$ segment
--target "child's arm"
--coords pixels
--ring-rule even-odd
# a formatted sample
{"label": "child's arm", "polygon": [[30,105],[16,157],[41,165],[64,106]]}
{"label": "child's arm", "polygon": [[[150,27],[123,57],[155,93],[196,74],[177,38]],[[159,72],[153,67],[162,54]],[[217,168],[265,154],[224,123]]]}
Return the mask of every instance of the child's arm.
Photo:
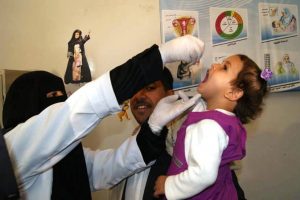
{"label": "child's arm", "polygon": [[155,198],[159,198],[159,196],[164,194],[165,192],[165,187],[164,189],[165,183],[167,176],[159,176],[156,180],[154,188],[154,196]]}
{"label": "child's arm", "polygon": [[207,119],[192,125],[187,128],[187,132],[185,140],[185,153],[188,165],[188,169],[181,173],[177,175],[173,176],[168,176],[165,182],[164,188],[167,199],[184,199],[195,195],[199,193],[214,183],[217,177],[219,167],[223,150],[227,147],[228,143],[228,137],[224,131],[218,123],[213,120],[209,120]]}

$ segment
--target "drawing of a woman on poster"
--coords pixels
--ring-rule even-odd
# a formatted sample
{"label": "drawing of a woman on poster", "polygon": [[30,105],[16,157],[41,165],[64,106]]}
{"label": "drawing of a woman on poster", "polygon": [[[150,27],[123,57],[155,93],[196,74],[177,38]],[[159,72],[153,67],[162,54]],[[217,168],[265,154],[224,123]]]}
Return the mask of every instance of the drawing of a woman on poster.
{"label": "drawing of a woman on poster", "polygon": [[284,38],[296,36],[298,35],[297,24],[298,9],[297,5],[285,4],[277,4],[263,3],[259,3],[259,17],[261,37],[262,42],[272,41],[272,40]]}

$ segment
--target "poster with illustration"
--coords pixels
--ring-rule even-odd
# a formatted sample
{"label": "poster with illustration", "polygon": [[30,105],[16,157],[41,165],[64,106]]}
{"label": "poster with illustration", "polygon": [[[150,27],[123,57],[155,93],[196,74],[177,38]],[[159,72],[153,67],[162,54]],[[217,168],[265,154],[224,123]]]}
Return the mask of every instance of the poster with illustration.
{"label": "poster with illustration", "polygon": [[291,51],[272,51],[268,52],[264,52],[263,57],[265,64],[264,66],[270,68],[273,73],[273,74],[272,78],[268,81],[268,83],[271,87],[271,91],[273,92],[291,90],[298,88],[300,85],[300,78],[299,69],[300,71],[299,65],[300,63],[298,58],[299,56],[295,52]]}
{"label": "poster with illustration", "polygon": [[211,8],[210,9],[210,24],[212,43],[214,45],[218,45],[230,42],[242,40],[247,38],[248,35],[247,30],[248,19],[247,16],[247,11],[246,9],[230,8],[217,8],[213,7]]}
{"label": "poster with illustration", "polygon": [[[194,11],[172,10],[162,10],[162,30],[163,42],[166,42],[175,38],[189,34],[194,36],[199,37],[199,33],[198,12]],[[182,62],[175,63],[166,65],[170,70],[173,76],[174,80],[174,86],[173,84],[174,89],[183,88],[187,88],[192,87],[200,82],[201,62],[191,65],[193,64]]]}
{"label": "poster with illustration", "polygon": [[163,10],[162,13],[162,30],[163,42],[166,42],[175,38],[181,36],[188,34],[198,37],[198,12],[192,11],[172,10]]}
{"label": "poster with illustration", "polygon": [[[187,12],[196,19],[194,26],[198,28],[194,30],[193,35],[198,36],[205,44],[205,50],[197,70],[194,80],[198,80],[192,83],[188,76],[180,82],[177,76],[177,72],[181,73],[179,64],[173,68],[176,84],[176,88],[183,89],[188,85],[190,90],[194,90],[199,83],[204,79],[205,73],[214,62],[221,62],[225,58],[231,55],[238,54],[242,54],[246,55],[256,62],[262,70],[266,68],[272,72],[273,78],[267,82],[271,91],[276,92],[296,90],[300,90],[299,70],[300,66],[300,45],[299,26],[298,22],[299,18],[298,8],[300,5],[300,0],[289,0],[285,1],[275,0],[267,0],[262,2],[258,0],[223,1],[215,0],[209,1],[205,0],[160,0],[162,38],[162,42],[165,42],[172,38],[176,37],[176,34],[167,31],[165,24],[169,23],[174,19],[171,19],[172,13],[183,12]],[[183,68],[182,73],[188,72],[187,68]],[[188,84],[183,82],[189,80]]]}
{"label": "poster with illustration", "polygon": [[298,35],[298,25],[297,27],[298,19],[298,9],[297,5],[285,4],[263,3],[259,3],[259,18],[261,38],[261,41],[264,42],[282,38],[293,37]]}

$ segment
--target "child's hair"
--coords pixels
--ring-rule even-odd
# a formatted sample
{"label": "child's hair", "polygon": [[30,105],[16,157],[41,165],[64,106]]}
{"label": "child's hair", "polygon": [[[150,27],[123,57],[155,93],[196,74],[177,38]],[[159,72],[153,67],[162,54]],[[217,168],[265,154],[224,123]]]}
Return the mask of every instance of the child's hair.
{"label": "child's hair", "polygon": [[267,81],[260,77],[260,73],[261,75],[261,70],[254,61],[245,55],[238,54],[237,56],[240,58],[243,64],[243,68],[239,73],[237,77],[232,83],[235,86],[243,90],[243,96],[238,100],[237,105],[234,110],[234,112],[244,125],[251,120],[253,120],[261,113],[263,104],[263,99],[268,92]]}

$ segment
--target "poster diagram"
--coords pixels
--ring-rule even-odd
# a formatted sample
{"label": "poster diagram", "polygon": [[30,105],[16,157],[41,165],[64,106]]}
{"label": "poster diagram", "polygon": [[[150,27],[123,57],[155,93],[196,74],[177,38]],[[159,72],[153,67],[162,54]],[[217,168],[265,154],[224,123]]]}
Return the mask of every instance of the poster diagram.
{"label": "poster diagram", "polygon": [[162,30],[163,42],[166,42],[177,37],[182,36],[188,34],[198,37],[198,32],[199,34],[198,27],[198,12],[194,11],[190,11],[170,10],[162,10]]}
{"label": "poster diagram", "polygon": [[297,20],[298,13],[298,9],[297,5],[285,4],[259,3],[259,20],[260,24],[261,42],[273,41],[272,40],[284,38],[296,36],[298,35]]}
{"label": "poster diagram", "polygon": [[[199,34],[198,25],[198,12],[194,11],[172,10],[162,10],[162,32],[163,42],[166,42],[175,38],[183,36],[189,34],[199,38],[198,32]],[[177,63],[168,64],[167,66],[170,70],[174,79],[173,88],[176,89],[182,89],[191,87],[197,85],[201,81],[201,77],[200,73],[201,73],[202,66],[201,62],[193,64],[182,62],[175,62]]]}
{"label": "poster diagram", "polygon": [[274,92],[290,90],[297,88],[300,86],[299,63],[298,55],[294,52],[290,51],[274,51],[272,52],[268,52],[264,53],[264,66],[270,68],[273,73],[272,79],[268,80],[268,83],[272,92]]}
{"label": "poster diagram", "polygon": [[225,44],[229,42],[237,41],[239,40],[246,39],[248,34],[247,31],[247,25],[248,21],[247,16],[247,10],[245,9],[240,9],[218,8],[210,8],[210,25],[211,29],[212,43],[215,47],[215,45]]}

